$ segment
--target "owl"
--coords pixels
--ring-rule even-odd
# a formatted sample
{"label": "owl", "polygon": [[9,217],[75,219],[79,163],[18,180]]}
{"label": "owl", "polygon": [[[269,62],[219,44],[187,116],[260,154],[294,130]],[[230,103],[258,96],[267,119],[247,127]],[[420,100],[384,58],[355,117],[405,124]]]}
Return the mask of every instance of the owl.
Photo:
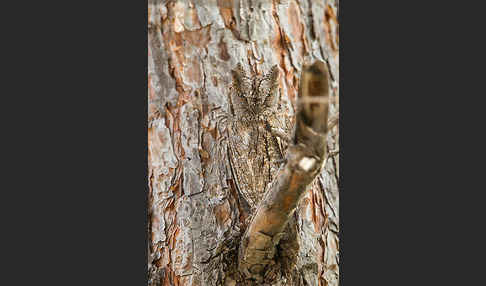
{"label": "owl", "polygon": [[231,169],[239,192],[248,204],[251,210],[255,210],[265,193],[270,183],[274,178],[283,159],[283,143],[275,131],[285,129],[279,118],[278,105],[278,86],[279,70],[277,65],[273,66],[268,73],[261,75],[251,74],[240,63],[232,72],[233,82],[230,94],[230,112],[233,118],[229,123],[229,153]]}

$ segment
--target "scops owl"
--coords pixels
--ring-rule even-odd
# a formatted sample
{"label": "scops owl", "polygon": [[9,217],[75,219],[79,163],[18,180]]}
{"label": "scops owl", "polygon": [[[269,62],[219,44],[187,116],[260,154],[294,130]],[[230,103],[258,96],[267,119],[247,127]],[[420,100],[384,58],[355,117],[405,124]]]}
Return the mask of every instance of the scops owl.
{"label": "scops owl", "polygon": [[229,151],[231,167],[239,192],[253,211],[262,199],[270,183],[274,178],[283,159],[283,140],[277,135],[275,131],[287,130],[278,110],[278,88],[279,70],[277,65],[273,66],[268,73],[261,75],[253,75],[240,64],[232,71],[233,82],[230,100],[230,111],[233,119],[229,121]]}

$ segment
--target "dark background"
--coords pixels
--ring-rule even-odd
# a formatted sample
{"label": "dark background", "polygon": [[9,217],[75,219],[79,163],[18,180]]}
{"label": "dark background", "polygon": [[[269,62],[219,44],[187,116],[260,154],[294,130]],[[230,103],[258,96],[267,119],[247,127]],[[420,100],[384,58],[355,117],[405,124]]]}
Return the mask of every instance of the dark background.
{"label": "dark background", "polygon": [[[2,266],[1,285],[146,285],[147,273],[146,241],[147,145],[147,1],[103,1],[63,2],[19,2],[3,8],[2,67],[3,71],[1,112],[3,170],[1,174]],[[483,262],[472,262],[472,258],[482,258],[483,200],[471,196],[484,192],[484,156],[483,123],[484,71],[482,10],[465,2],[446,3],[442,1],[340,1],[340,157],[341,285],[476,285],[473,274],[482,268]]]}

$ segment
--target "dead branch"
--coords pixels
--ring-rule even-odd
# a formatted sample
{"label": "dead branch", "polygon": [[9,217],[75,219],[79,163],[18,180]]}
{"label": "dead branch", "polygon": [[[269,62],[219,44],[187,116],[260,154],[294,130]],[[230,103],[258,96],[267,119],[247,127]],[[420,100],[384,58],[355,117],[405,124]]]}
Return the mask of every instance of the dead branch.
{"label": "dead branch", "polygon": [[264,198],[260,203],[250,224],[241,241],[239,252],[239,268],[244,275],[259,282],[263,280],[266,272],[271,268],[267,267],[274,263],[275,248],[289,219],[293,213],[303,195],[320,171],[326,156],[326,137],[328,129],[329,89],[329,74],[326,63],[317,62],[312,65],[303,67],[299,92],[299,104],[296,116],[296,127],[286,157],[286,164],[280,169],[276,178],[272,183]]}

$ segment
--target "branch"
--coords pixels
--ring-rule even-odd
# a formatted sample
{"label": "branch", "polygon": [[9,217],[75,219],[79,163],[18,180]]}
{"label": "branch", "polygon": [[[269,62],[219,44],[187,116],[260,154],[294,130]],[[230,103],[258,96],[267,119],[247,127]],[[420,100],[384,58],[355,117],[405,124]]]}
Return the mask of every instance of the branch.
{"label": "branch", "polygon": [[329,84],[329,74],[326,63],[317,62],[310,66],[305,66],[302,71],[301,82],[299,90],[298,109],[296,116],[296,127],[286,156],[287,162],[280,170],[263,199],[260,203],[250,224],[241,241],[239,252],[239,269],[247,277],[261,282],[265,275],[265,271],[269,270],[268,265],[274,264],[275,247],[281,238],[283,230],[304,194],[320,171],[326,155],[326,139],[328,128]]}

